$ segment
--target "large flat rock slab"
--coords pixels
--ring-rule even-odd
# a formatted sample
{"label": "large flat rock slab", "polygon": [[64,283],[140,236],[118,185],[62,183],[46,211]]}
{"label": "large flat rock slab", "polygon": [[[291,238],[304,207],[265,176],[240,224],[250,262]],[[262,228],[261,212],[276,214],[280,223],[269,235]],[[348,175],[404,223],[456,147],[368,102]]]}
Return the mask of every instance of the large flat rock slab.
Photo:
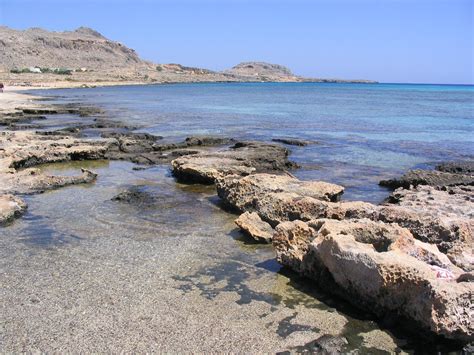
{"label": "large flat rock slab", "polygon": [[214,183],[216,179],[222,176],[233,175],[245,176],[256,172],[273,171],[282,171],[296,167],[296,164],[289,161],[288,158],[289,151],[285,148],[279,145],[260,142],[239,142],[228,148],[180,157],[172,161],[172,169],[173,173],[177,179],[183,182],[194,182],[208,184]]}
{"label": "large flat rock slab", "polygon": [[225,204],[241,212],[249,211],[258,213],[261,218],[274,226],[284,221],[297,219],[308,220],[314,217],[314,215],[331,217],[338,215],[342,218],[347,215],[356,215],[359,211],[366,214],[373,205],[360,202],[334,203],[330,202],[339,200],[344,190],[343,186],[319,181],[302,181],[292,176],[262,173],[254,174],[245,177],[235,176],[227,176],[219,178],[216,184],[218,194]]}

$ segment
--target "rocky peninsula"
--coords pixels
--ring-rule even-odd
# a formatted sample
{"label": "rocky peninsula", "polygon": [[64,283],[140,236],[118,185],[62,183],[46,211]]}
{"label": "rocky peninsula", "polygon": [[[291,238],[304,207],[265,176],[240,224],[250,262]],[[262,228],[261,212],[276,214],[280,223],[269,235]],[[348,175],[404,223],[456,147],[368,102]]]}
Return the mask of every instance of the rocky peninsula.
{"label": "rocky peninsula", "polygon": [[[1,94],[0,124],[4,128],[0,134],[0,222],[5,228],[26,211],[27,207],[21,196],[75,184],[89,184],[95,181],[97,174],[85,169],[76,176],[49,175],[37,168],[42,164],[54,162],[106,159],[131,161],[140,169],[157,164],[168,164],[177,180],[187,183],[214,184],[224,207],[239,214],[236,224],[256,241],[273,244],[278,262],[304,276],[324,292],[336,295],[382,319],[388,317],[404,322],[421,334],[449,339],[465,345],[474,340],[473,314],[474,284],[474,211],[473,162],[449,162],[440,164],[436,170],[419,170],[407,172],[404,176],[382,183],[395,189],[383,204],[377,205],[361,201],[347,201],[343,199],[344,187],[323,181],[301,181],[290,173],[299,166],[290,160],[290,150],[279,142],[242,141],[223,137],[189,137],[181,142],[162,142],[162,137],[135,132],[133,127],[108,119],[102,110],[81,105],[54,105],[40,104],[37,97],[15,93]],[[26,124],[34,122],[39,127],[46,116],[65,112],[83,116],[83,124],[52,131],[30,129]],[[116,197],[121,201],[140,200],[144,196],[132,190]],[[94,130],[100,138],[87,138],[82,135],[83,129]]]}

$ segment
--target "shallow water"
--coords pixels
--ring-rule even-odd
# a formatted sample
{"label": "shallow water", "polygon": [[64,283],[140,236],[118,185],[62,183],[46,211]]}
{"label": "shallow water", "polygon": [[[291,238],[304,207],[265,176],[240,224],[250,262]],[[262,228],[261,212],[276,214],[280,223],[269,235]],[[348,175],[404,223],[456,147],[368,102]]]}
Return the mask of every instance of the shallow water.
{"label": "shallow water", "polygon": [[295,175],[305,179],[320,179],[341,184],[347,187],[345,199],[379,202],[386,197],[387,191],[377,185],[379,179],[391,177],[413,167],[421,167],[449,159],[464,159],[474,157],[474,86],[378,84],[374,85],[356,84],[274,83],[241,83],[237,84],[187,84],[55,90],[40,93],[61,96],[61,101],[84,102],[106,108],[111,117],[138,126],[141,130],[173,139],[180,139],[190,135],[208,134],[247,139],[269,140],[280,137],[292,137],[320,142],[306,147],[291,147],[293,159],[303,166]]}
{"label": "shallow water", "polygon": [[[345,336],[349,343],[346,350],[359,349],[361,353],[376,353],[442,349],[451,349],[445,344],[426,345],[407,333],[387,329],[364,314],[312,287],[310,283],[279,267],[270,246],[256,244],[240,233],[233,223],[235,216],[221,208],[213,187],[178,184],[170,174],[168,166],[158,166],[145,170],[133,171],[134,163],[96,161],[43,165],[45,171],[61,174],[76,174],[82,166],[99,173],[97,183],[70,187],[38,195],[24,196],[30,207],[26,215],[0,231],[0,296],[1,302],[0,351],[95,351],[252,352],[301,351],[312,341],[325,334]],[[410,167],[448,158],[460,158],[472,154],[472,89],[420,87],[402,88],[394,100],[400,102],[412,96],[416,98],[410,105],[422,105],[416,113],[432,125],[408,119],[408,107],[386,107],[387,112],[401,121],[374,124],[376,115],[392,86],[372,86],[248,84],[207,84],[50,91],[45,93],[66,96],[61,102],[79,100],[104,107],[111,118],[142,126],[144,130],[175,139],[198,133],[257,139],[287,136],[322,141],[317,145],[293,149],[293,158],[306,166],[295,174],[307,179],[317,178],[344,183],[349,189],[346,197],[377,201],[388,193],[375,185],[379,178]],[[130,204],[111,200],[122,190],[136,186],[150,198],[151,203]],[[418,124],[421,135],[402,140],[404,131],[413,130]],[[441,106],[446,108],[446,118],[452,125],[442,124]],[[442,142],[430,142],[436,134],[446,137]],[[61,117],[56,117],[50,124],[61,127]],[[351,110],[365,106],[364,113]],[[454,107],[445,103],[456,98]],[[433,101],[436,109],[425,102]]]}
{"label": "shallow water", "polygon": [[[2,319],[0,347],[3,351],[56,350],[99,351],[248,351],[270,352],[287,350],[310,342],[323,334],[342,334],[351,340],[349,348],[372,348],[373,344],[363,342],[363,334],[380,331],[382,339],[378,348],[392,350],[407,341],[394,339],[389,332],[381,331],[376,323],[357,313],[355,318],[348,315],[342,304],[320,294],[294,275],[291,279],[280,270],[270,246],[255,244],[236,229],[233,223],[235,216],[222,210],[212,187],[177,184],[165,166],[134,172],[132,163],[98,161],[47,165],[42,168],[51,173],[73,174],[80,166],[92,169],[100,175],[96,184],[70,187],[39,195],[25,196],[30,208],[27,214],[3,230],[0,240]],[[136,205],[110,200],[119,192],[130,186],[139,186],[156,201],[149,205]]]}

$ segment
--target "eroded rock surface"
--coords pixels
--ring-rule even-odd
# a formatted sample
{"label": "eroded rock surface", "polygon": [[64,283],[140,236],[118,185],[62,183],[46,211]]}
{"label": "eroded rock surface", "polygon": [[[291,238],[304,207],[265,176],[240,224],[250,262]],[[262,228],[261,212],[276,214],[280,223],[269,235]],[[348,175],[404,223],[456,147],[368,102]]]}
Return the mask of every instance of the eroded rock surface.
{"label": "eroded rock surface", "polygon": [[404,227],[408,228],[417,239],[437,245],[441,251],[445,252],[455,264],[466,270],[474,270],[474,186],[459,186],[447,188],[436,188],[429,186],[419,186],[411,190],[399,189],[394,192],[389,199],[390,203],[380,207],[377,219],[389,222],[395,222]]}
{"label": "eroded rock surface", "polygon": [[289,153],[287,149],[278,145],[259,142],[238,142],[230,148],[209,152],[181,157],[172,161],[172,167],[173,173],[179,181],[190,182],[196,182],[208,184],[214,183],[219,176],[234,175],[245,176],[257,172],[277,170],[282,171],[296,167],[296,165],[288,160]]}
{"label": "eroded rock surface", "polygon": [[10,194],[0,195],[0,226],[1,226],[11,221],[16,218],[20,217],[27,209],[27,204],[23,200],[18,197],[14,196]]}
{"label": "eroded rock surface", "polygon": [[267,243],[271,242],[274,230],[267,222],[261,220],[258,214],[254,212],[250,213],[249,212],[245,212],[238,217],[235,221],[236,225],[240,228],[247,234],[258,241],[268,242]]}
{"label": "eroded rock surface", "polygon": [[302,181],[292,176],[261,173],[262,174],[253,174],[245,177],[235,176],[225,176],[218,179],[216,185],[218,194],[225,204],[242,212],[257,212],[261,218],[274,226],[283,221],[299,219],[308,220],[315,217],[342,218],[351,216],[360,217],[375,212],[370,210],[374,205],[361,202],[353,202],[333,203],[329,202],[339,200],[344,190],[343,186],[317,181]]}
{"label": "eroded rock surface", "polygon": [[[458,187],[449,190],[437,189],[425,185],[413,190],[397,190],[391,200],[398,203],[379,206],[359,201],[335,202],[343,191],[342,187],[322,182],[303,182],[291,177],[266,174],[254,174],[246,177],[230,176],[219,178],[216,185],[218,194],[223,200],[225,204],[236,209],[242,213],[246,211],[255,212],[265,221],[276,227],[280,222],[297,220],[308,221],[312,219],[325,218],[340,220],[368,218],[372,220],[398,224],[408,229],[419,240],[437,245],[455,264],[467,271],[473,270],[474,261],[473,254],[473,200],[471,187]],[[298,188],[300,182],[308,188]]]}
{"label": "eroded rock surface", "polygon": [[82,174],[77,176],[53,176],[45,174],[37,168],[27,168],[39,164],[73,160],[96,159],[102,158],[107,149],[107,144],[103,142],[94,142],[86,140],[79,140],[69,137],[46,137],[30,132],[0,132],[0,193],[8,193],[23,194],[40,192],[72,184],[87,183],[94,181],[97,175],[87,170],[82,170]]}
{"label": "eroded rock surface", "polygon": [[312,279],[329,292],[336,293],[358,306],[368,309],[381,316],[387,313],[397,314],[402,318],[414,321],[422,327],[445,337],[467,341],[471,341],[474,334],[474,325],[472,321],[474,286],[472,282],[463,281],[464,272],[449,261],[435,246],[415,240],[409,231],[396,225],[366,220],[358,221],[338,221],[316,220],[306,223],[302,221],[284,222],[277,226],[273,241],[279,261]]}

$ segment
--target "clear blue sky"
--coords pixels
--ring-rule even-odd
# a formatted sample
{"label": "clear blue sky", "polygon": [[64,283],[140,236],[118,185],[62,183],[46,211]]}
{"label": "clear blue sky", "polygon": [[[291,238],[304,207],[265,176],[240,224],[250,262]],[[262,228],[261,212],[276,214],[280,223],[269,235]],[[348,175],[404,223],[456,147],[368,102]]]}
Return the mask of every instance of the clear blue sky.
{"label": "clear blue sky", "polygon": [[473,12],[474,0],[252,0],[165,0],[161,1],[141,0],[128,1],[96,0],[0,0],[0,23],[16,29],[40,27],[52,30],[68,30],[83,26],[92,27],[106,36],[134,48],[144,58],[162,63],[172,62],[218,70],[228,68],[242,61],[259,60],[287,65],[297,74],[316,77],[365,78],[388,82],[453,83],[473,84],[474,38]]}

